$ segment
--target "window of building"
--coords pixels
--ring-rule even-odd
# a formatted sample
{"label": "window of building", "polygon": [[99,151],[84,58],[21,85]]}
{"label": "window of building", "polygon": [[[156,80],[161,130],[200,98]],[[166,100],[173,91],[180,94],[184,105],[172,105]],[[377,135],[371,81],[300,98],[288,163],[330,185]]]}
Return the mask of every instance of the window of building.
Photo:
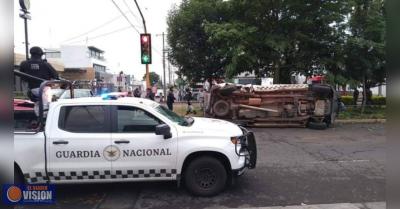
{"label": "window of building", "polygon": [[60,116],[59,121],[59,128],[66,131],[77,133],[105,133],[110,131],[107,126],[106,113],[106,106],[66,106],[61,108]]}
{"label": "window of building", "polygon": [[154,133],[155,131],[156,126],[162,123],[161,121],[151,114],[141,109],[133,107],[127,106],[118,106],[117,111],[118,128],[117,132],[120,133]]}

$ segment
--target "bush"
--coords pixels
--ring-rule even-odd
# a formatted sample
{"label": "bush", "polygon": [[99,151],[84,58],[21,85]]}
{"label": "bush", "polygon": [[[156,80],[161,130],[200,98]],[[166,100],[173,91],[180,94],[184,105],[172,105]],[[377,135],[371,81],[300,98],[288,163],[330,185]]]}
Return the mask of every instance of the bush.
{"label": "bush", "polygon": [[386,97],[380,96],[373,96],[372,99],[372,104],[375,105],[386,105]]}
{"label": "bush", "polygon": [[341,96],[341,101],[346,105],[354,105],[353,96]]}

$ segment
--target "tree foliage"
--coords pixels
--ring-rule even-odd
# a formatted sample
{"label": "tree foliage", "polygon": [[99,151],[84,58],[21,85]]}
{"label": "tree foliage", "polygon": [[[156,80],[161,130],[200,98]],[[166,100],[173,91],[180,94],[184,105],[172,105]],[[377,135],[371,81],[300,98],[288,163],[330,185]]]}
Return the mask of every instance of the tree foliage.
{"label": "tree foliage", "polygon": [[385,67],[386,61],[385,56],[385,48],[386,42],[385,38],[386,24],[384,13],[384,1],[380,0],[354,0],[348,26],[350,33],[344,49],[345,53],[346,67],[346,75],[349,77],[362,83],[365,82],[367,88],[375,86],[376,84],[384,82],[386,75]]}
{"label": "tree foliage", "polygon": [[171,10],[168,19],[168,43],[172,49],[171,56],[171,62],[178,67],[180,72],[189,80],[199,81],[205,78],[218,77],[223,76],[223,69],[224,63],[223,58],[214,52],[217,50],[216,46],[209,42],[208,41],[208,36],[204,30],[204,26],[207,21],[215,22],[220,19],[223,12],[220,11],[219,6],[222,1],[218,0],[198,0],[192,1],[184,0],[180,6]]}
{"label": "tree foliage", "polygon": [[[150,72],[149,75],[150,79],[150,83],[152,86],[156,84],[161,84],[160,76],[156,73],[154,72]],[[146,74],[144,74],[143,79],[144,81],[146,78]]]}
{"label": "tree foliage", "polygon": [[[309,75],[317,71],[329,72],[337,78],[346,77],[346,79],[357,78],[359,73],[367,70],[369,75],[385,77],[382,71],[384,56],[382,52],[384,45],[384,35],[381,30],[384,26],[384,20],[381,10],[375,10],[383,5],[383,0],[307,0],[303,1],[293,0],[231,0],[227,1],[219,0],[184,0],[181,5],[171,10],[168,19],[168,42],[172,49],[171,60],[179,69],[182,74],[190,80],[197,81],[212,77],[225,77],[230,78],[244,72],[254,72],[258,75],[273,76],[276,83],[290,83],[290,77],[292,73],[301,73]],[[361,11],[362,5],[368,3],[368,11]],[[369,64],[358,64],[368,59]],[[356,58],[356,54],[363,56],[360,60]]]}

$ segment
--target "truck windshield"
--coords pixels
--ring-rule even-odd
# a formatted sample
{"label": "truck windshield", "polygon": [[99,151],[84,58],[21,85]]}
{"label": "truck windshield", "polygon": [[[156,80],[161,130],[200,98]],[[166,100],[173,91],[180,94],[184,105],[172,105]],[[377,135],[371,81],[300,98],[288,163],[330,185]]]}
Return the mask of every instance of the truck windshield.
{"label": "truck windshield", "polygon": [[182,126],[189,126],[190,124],[184,117],[180,116],[174,112],[161,105],[159,105],[155,107],[156,111],[163,115],[174,122],[177,123]]}

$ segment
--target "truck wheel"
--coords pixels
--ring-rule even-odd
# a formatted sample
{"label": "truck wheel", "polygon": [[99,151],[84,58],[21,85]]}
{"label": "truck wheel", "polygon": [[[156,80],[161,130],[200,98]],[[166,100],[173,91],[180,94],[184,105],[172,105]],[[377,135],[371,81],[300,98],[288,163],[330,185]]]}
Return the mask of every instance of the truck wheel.
{"label": "truck wheel", "polygon": [[221,192],[226,187],[227,179],[227,172],[223,164],[217,159],[212,157],[205,156],[194,159],[188,166],[185,170],[184,175],[184,179],[185,185],[189,192],[197,196],[213,196]]}
{"label": "truck wheel", "polygon": [[308,124],[308,128],[316,130],[324,130],[328,128],[328,124],[325,122],[313,122],[311,120]]}
{"label": "truck wheel", "polygon": [[218,101],[214,103],[213,108],[214,113],[219,117],[223,117],[229,114],[230,109],[229,107],[229,103],[227,101],[223,100],[218,100]]}

